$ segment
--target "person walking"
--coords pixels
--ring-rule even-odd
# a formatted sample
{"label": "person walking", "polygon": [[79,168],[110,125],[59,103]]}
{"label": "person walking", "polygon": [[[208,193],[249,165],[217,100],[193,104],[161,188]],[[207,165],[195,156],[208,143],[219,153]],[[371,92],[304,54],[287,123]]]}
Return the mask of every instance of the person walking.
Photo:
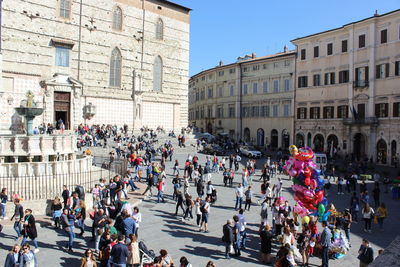
{"label": "person walking", "polygon": [[33,251],[30,250],[30,245],[27,243],[25,243],[22,247],[22,263],[19,265],[26,267],[38,267],[38,261],[36,255]]}
{"label": "person walking", "polygon": [[97,267],[96,257],[93,254],[92,250],[90,249],[86,249],[84,254],[82,258],[81,259],[81,263],[80,267]]}
{"label": "person walking", "polygon": [[250,211],[250,208],[252,203],[252,199],[253,195],[252,186],[249,186],[247,190],[246,190],[244,194],[245,196],[245,208],[243,209]]}
{"label": "person walking", "polygon": [[157,187],[158,191],[157,198],[157,203],[160,203],[160,200],[162,200],[162,202],[166,202],[165,201],[163,194],[165,186],[165,183],[162,178],[161,180],[158,181]]}
{"label": "person walking", "polygon": [[125,244],[124,239],[125,239],[124,235],[118,235],[118,243],[113,246],[110,253],[110,258],[111,266],[116,267],[125,267],[127,263],[127,259],[129,255],[129,251],[127,246]]}
{"label": "person walking", "polygon": [[201,206],[201,201],[202,201],[200,197],[198,197],[195,202],[195,206],[196,218],[196,223],[198,227],[200,227],[201,217],[202,217]]}
{"label": "person walking", "polygon": [[202,214],[201,219],[200,227],[199,228],[199,232],[201,232],[204,225],[204,232],[208,232],[208,222],[210,210],[210,204],[211,200],[210,198],[206,198],[206,200],[201,203],[200,209]]}
{"label": "person walking", "polygon": [[4,265],[4,267],[11,267],[22,266],[22,261],[21,246],[17,244],[15,244],[12,248],[10,252],[7,254],[6,259]]}
{"label": "person walking", "polygon": [[328,267],[329,265],[329,248],[331,244],[331,240],[332,236],[331,230],[329,229],[327,221],[323,221],[322,223],[322,227],[324,228],[323,232],[321,234],[320,242],[322,246],[322,263],[321,267]]}
{"label": "person walking", "polygon": [[15,199],[14,202],[15,207],[14,209],[14,213],[10,220],[14,220],[14,225],[13,227],[17,234],[17,236],[16,240],[18,240],[23,237],[22,236],[21,230],[22,232],[21,226],[24,216],[23,206],[20,203],[20,199]]}
{"label": "person walking", "polygon": [[0,220],[4,220],[9,219],[6,216],[6,207],[8,199],[7,190],[7,188],[2,188],[0,195]]}
{"label": "person walking", "polygon": [[374,201],[375,207],[379,207],[380,203],[380,190],[379,183],[377,182],[375,182],[375,185],[373,190],[372,193]]}
{"label": "person walking", "polygon": [[362,209],[362,213],[365,224],[364,229],[365,232],[367,232],[371,233],[371,223],[374,216],[374,210],[368,205],[370,204],[365,204],[364,208]]}
{"label": "person walking", "polygon": [[128,245],[128,249],[129,253],[127,260],[127,265],[130,267],[139,267],[140,265],[140,254],[138,241],[136,236],[132,234],[129,236],[130,242]]}
{"label": "person walking", "polygon": [[73,252],[72,247],[73,249],[73,244],[75,236],[74,232],[73,231],[73,223],[71,224],[68,217],[68,211],[70,211],[66,208],[63,209],[63,213],[61,216],[61,223],[62,227],[66,232],[68,236],[68,242],[66,247],[67,247],[69,252]]}
{"label": "person walking", "polygon": [[345,209],[343,217],[343,229],[345,233],[347,239],[349,243],[349,246],[351,246],[350,241],[350,230],[352,221],[352,217],[349,209]]}
{"label": "person walking", "polygon": [[177,192],[176,199],[177,203],[176,201],[176,209],[175,216],[179,215],[178,214],[178,212],[179,206],[182,210],[183,212],[183,216],[185,214],[185,210],[183,206],[184,199],[183,198],[182,192],[179,189]]}
{"label": "person walking", "polygon": [[260,232],[261,246],[260,250],[261,252],[261,259],[262,263],[266,264],[270,264],[272,259],[271,255],[272,249],[272,244],[273,234],[272,234],[270,225],[266,224],[265,225]]}
{"label": "person walking", "polygon": [[379,227],[380,231],[383,231],[383,224],[384,220],[388,217],[388,212],[385,203],[381,203],[378,209],[377,210],[376,217],[377,215],[377,220]]}
{"label": "person walking", "polygon": [[38,235],[37,232],[35,220],[34,216],[32,214],[32,210],[30,209],[26,209],[25,212],[25,216],[23,220],[23,227],[22,232],[23,238],[21,242],[21,245],[25,244],[28,237],[29,238],[31,239],[35,247],[34,254],[35,252],[35,254],[39,252],[38,244],[36,239]]}
{"label": "person walking", "polygon": [[235,210],[241,209],[242,207],[243,198],[244,194],[244,189],[241,183],[237,186],[237,187],[235,191],[236,199]]}
{"label": "person walking", "polygon": [[374,254],[373,250],[370,246],[369,242],[367,239],[363,239],[362,242],[362,243],[358,252],[359,253],[358,258],[360,262],[360,267],[366,267],[371,263],[373,262],[374,258]]}
{"label": "person walking", "polygon": [[189,217],[189,215],[191,219],[193,219],[193,215],[192,211],[194,204],[193,199],[192,201],[192,196],[188,195],[186,195],[185,198],[185,204],[186,208],[185,213],[183,219],[185,219]]}
{"label": "person walking", "polygon": [[234,239],[233,226],[233,220],[229,219],[225,225],[223,227],[223,234],[222,241],[224,242],[225,246],[225,257],[226,259],[230,259],[230,253],[233,248]]}

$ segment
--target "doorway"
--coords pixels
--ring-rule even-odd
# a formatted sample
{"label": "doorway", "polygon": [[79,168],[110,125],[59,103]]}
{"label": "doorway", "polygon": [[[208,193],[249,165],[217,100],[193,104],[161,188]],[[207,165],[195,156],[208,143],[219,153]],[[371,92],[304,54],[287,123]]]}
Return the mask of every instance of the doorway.
{"label": "doorway", "polygon": [[357,111],[358,119],[364,119],[365,117],[365,104],[358,104],[357,107]]}
{"label": "doorway", "polygon": [[365,144],[366,144],[364,135],[360,133],[358,133],[354,135],[353,152],[355,157],[357,161],[361,160],[362,158],[365,154]]}
{"label": "doorway", "polygon": [[264,130],[261,128],[260,127],[257,131],[257,145],[260,146],[264,146]]}
{"label": "doorway", "polygon": [[273,149],[277,149],[278,147],[278,131],[275,129],[274,128],[271,132],[271,140],[270,147]]}
{"label": "doorway", "polygon": [[387,162],[387,146],[386,142],[382,139],[380,139],[377,144],[377,163],[386,164]]}
{"label": "doorway", "polygon": [[59,121],[57,120],[62,119],[66,130],[70,129],[70,93],[68,92],[54,92],[54,121]]}

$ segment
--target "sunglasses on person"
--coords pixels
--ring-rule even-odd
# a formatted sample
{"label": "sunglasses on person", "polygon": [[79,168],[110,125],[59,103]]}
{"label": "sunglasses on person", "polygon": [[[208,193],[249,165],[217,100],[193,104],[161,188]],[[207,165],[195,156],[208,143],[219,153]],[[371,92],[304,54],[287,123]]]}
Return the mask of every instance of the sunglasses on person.
{"label": "sunglasses on person", "polygon": [[23,250],[29,250],[29,248],[25,247],[24,246]]}

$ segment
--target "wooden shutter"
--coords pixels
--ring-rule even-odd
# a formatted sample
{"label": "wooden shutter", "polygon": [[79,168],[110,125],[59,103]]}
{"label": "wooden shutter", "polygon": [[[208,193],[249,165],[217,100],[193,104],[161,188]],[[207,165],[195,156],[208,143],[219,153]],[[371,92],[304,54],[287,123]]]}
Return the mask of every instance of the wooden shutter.
{"label": "wooden shutter", "polygon": [[379,117],[379,104],[375,104],[375,116],[378,117]]}
{"label": "wooden shutter", "polygon": [[384,117],[388,117],[388,103],[384,103],[384,108],[385,106],[384,111]]}
{"label": "wooden shutter", "polygon": [[330,74],[331,78],[330,76],[331,81],[330,79],[330,84],[335,84],[335,72],[331,72]]}
{"label": "wooden shutter", "polygon": [[390,68],[389,70],[390,66],[390,65],[391,64],[387,63],[385,65],[385,77],[389,77],[389,76],[390,70],[389,72]]}
{"label": "wooden shutter", "polygon": [[380,73],[381,65],[376,65],[376,79],[382,78],[380,76]]}
{"label": "wooden shutter", "polygon": [[358,81],[358,78],[359,68],[356,68],[355,71],[355,81]]}
{"label": "wooden shutter", "polygon": [[329,73],[325,73],[324,78],[324,84],[327,85],[328,85],[328,81]]}
{"label": "wooden shutter", "polygon": [[395,64],[395,75],[398,76],[399,74],[399,69],[400,61],[396,61]]}
{"label": "wooden shutter", "polygon": [[303,108],[304,110],[304,119],[307,119],[307,108]]}
{"label": "wooden shutter", "polygon": [[393,117],[399,117],[399,102],[395,102],[397,103],[393,103]]}
{"label": "wooden shutter", "polygon": [[366,66],[365,69],[365,81],[369,81],[369,66]]}

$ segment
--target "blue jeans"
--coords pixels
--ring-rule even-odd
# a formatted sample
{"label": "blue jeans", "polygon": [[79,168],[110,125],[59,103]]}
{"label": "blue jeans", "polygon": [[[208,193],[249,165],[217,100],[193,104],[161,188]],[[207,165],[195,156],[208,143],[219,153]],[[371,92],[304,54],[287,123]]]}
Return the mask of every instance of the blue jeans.
{"label": "blue jeans", "polygon": [[163,191],[158,191],[157,197],[157,201],[159,204],[160,200],[161,198],[164,203],[165,201],[163,195]]}
{"label": "blue jeans", "polygon": [[322,254],[322,263],[321,267],[328,267],[329,256],[328,252],[329,254],[329,247],[323,247]]}
{"label": "blue jeans", "polygon": [[241,242],[240,246],[243,250],[246,246],[245,246],[247,235],[246,231],[242,231],[241,233],[240,231],[240,238]]}
{"label": "blue jeans", "polygon": [[[34,246],[37,250],[38,247],[38,244],[36,239],[32,239],[32,241],[34,245]],[[25,245],[25,243],[28,238],[29,237],[24,237],[21,242],[21,246],[23,246],[24,243]]]}
{"label": "blue jeans", "polygon": [[112,263],[112,266],[115,267],[126,267],[126,264],[118,264]]}
{"label": "blue jeans", "polygon": [[241,197],[236,197],[235,211],[237,208],[238,210],[238,205],[240,210],[242,207],[243,198]]}
{"label": "blue jeans", "polygon": [[6,204],[0,204],[0,217],[4,217],[2,218],[6,217]]}
{"label": "blue jeans", "polygon": [[133,180],[134,179],[130,179],[129,181],[129,185],[131,186],[132,191],[134,191],[138,189],[139,189],[135,184]]}
{"label": "blue jeans", "polygon": [[21,230],[21,225],[19,221],[15,221],[17,222],[14,222],[14,226],[13,227],[17,234],[17,238],[18,238],[22,235],[21,232],[22,228]]}
{"label": "blue jeans", "polygon": [[71,231],[66,231],[68,236],[68,248],[72,249],[71,248],[73,247],[74,237],[75,239],[75,234],[71,228]]}

